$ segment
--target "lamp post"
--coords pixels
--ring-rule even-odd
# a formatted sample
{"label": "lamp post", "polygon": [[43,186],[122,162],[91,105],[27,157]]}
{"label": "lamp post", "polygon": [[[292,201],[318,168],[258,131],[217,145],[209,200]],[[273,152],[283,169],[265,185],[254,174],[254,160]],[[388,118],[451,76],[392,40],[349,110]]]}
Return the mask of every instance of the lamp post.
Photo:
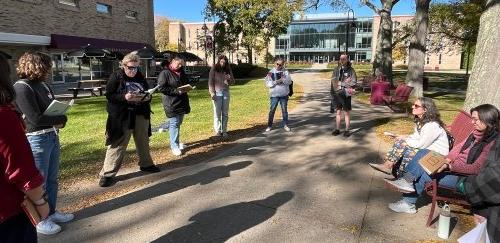
{"label": "lamp post", "polygon": [[205,62],[207,65],[208,67],[207,54],[207,32],[208,28],[205,22],[204,23],[202,27],[203,32],[204,30],[204,39],[203,44],[204,42],[205,58]]}
{"label": "lamp post", "polygon": [[181,44],[183,40],[181,37],[178,37],[178,52],[181,52]]}
{"label": "lamp post", "polygon": [[[346,31],[346,46],[345,51],[348,56],[349,35],[349,31],[351,27],[351,24],[354,25],[354,11],[351,9],[349,9],[347,13]],[[352,23],[349,22],[350,13],[352,12]]]}
{"label": "lamp post", "polygon": [[212,44],[213,52],[213,66],[215,66],[216,58],[216,41],[215,37],[216,33],[216,28],[215,19],[214,17],[213,28],[213,33],[212,31],[213,37]]}

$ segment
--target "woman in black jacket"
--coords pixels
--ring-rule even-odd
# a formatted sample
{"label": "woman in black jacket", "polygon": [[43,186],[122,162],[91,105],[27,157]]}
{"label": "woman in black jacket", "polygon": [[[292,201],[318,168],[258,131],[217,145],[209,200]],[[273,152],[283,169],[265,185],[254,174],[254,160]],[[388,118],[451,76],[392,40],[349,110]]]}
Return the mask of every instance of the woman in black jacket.
{"label": "woman in black jacket", "polygon": [[140,62],[139,56],[131,53],[125,56],[122,61],[122,67],[111,75],[106,87],[107,108],[108,116],[106,126],[106,142],[107,148],[106,155],[103,167],[100,173],[100,177],[99,186],[106,187],[113,184],[113,179],[121,166],[131,135],[133,135],[139,159],[140,170],[147,172],[160,172],[159,168],[155,166],[150,154],[149,139],[151,132],[150,118],[151,110],[150,106],[151,96],[144,93],[148,89],[148,85],[143,75],[138,69]]}
{"label": "woman in black jacket", "polygon": [[187,93],[188,89],[178,89],[180,87],[188,84],[188,79],[182,68],[182,64],[183,60],[178,57],[174,57],[171,61],[167,68],[160,73],[158,79],[159,91],[162,92],[162,101],[165,113],[168,118],[170,145],[173,155],[179,156],[182,154],[183,144],[179,142],[180,130],[180,125],[181,125],[185,114],[190,112],[189,98]]}

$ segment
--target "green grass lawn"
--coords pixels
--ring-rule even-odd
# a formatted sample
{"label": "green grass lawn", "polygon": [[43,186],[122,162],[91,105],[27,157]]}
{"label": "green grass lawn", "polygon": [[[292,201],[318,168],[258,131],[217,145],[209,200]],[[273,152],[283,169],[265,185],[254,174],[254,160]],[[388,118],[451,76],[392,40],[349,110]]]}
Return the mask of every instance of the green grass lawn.
{"label": "green grass lawn", "polygon": [[[77,176],[94,175],[101,168],[105,153],[105,124],[107,116],[106,109],[106,100],[104,96],[76,100],[76,105],[68,112],[68,122],[65,128],[61,130],[60,135],[62,151],[60,170],[61,179],[73,178]],[[231,103],[230,110],[229,131],[241,129],[248,129],[264,122],[268,107],[268,95],[267,90],[262,80],[250,80],[246,81],[238,81],[236,85],[231,87]],[[187,143],[206,139],[213,135],[213,117],[211,100],[208,95],[207,82],[197,84],[197,88],[190,93],[190,104],[192,109],[190,114],[186,115],[181,130],[181,141]],[[152,103],[152,127],[157,126],[166,120],[165,114],[162,107],[160,94],[155,94]],[[150,142],[152,153],[160,151],[169,151],[169,144],[168,133],[154,133]],[[131,138],[129,145],[129,150],[134,150],[135,146]]]}

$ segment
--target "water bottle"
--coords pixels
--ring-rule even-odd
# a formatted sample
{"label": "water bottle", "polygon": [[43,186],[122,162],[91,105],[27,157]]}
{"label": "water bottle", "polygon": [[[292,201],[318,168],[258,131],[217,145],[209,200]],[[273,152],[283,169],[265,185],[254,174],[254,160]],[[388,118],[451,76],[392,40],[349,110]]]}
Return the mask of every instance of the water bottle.
{"label": "water bottle", "polygon": [[443,239],[448,239],[449,237],[450,230],[451,214],[450,208],[448,204],[444,204],[444,205],[441,210],[439,217],[438,226],[438,237],[442,238]]}

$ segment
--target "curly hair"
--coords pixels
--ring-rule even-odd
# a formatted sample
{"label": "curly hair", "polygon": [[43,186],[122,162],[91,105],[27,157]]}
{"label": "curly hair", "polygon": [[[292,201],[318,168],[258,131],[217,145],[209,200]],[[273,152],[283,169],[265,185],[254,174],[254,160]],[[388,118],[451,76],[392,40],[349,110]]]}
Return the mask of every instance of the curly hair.
{"label": "curly hair", "polygon": [[27,79],[33,81],[44,81],[48,76],[52,67],[51,59],[49,55],[39,52],[26,52],[19,58],[18,65],[16,69],[18,77],[22,79]]}
{"label": "curly hair", "polygon": [[440,115],[439,111],[436,106],[434,102],[431,98],[425,97],[418,97],[417,100],[421,101],[422,107],[427,111],[423,114],[422,118],[417,118],[419,117],[415,116],[415,122],[417,125],[417,130],[420,131],[420,130],[426,123],[431,122],[436,122],[444,129],[446,129],[446,127],[442,121]]}
{"label": "curly hair", "polygon": [[0,53],[0,105],[7,104],[11,103],[14,99],[15,97],[15,93],[10,80],[10,73],[11,73],[9,64],[6,57]]}

